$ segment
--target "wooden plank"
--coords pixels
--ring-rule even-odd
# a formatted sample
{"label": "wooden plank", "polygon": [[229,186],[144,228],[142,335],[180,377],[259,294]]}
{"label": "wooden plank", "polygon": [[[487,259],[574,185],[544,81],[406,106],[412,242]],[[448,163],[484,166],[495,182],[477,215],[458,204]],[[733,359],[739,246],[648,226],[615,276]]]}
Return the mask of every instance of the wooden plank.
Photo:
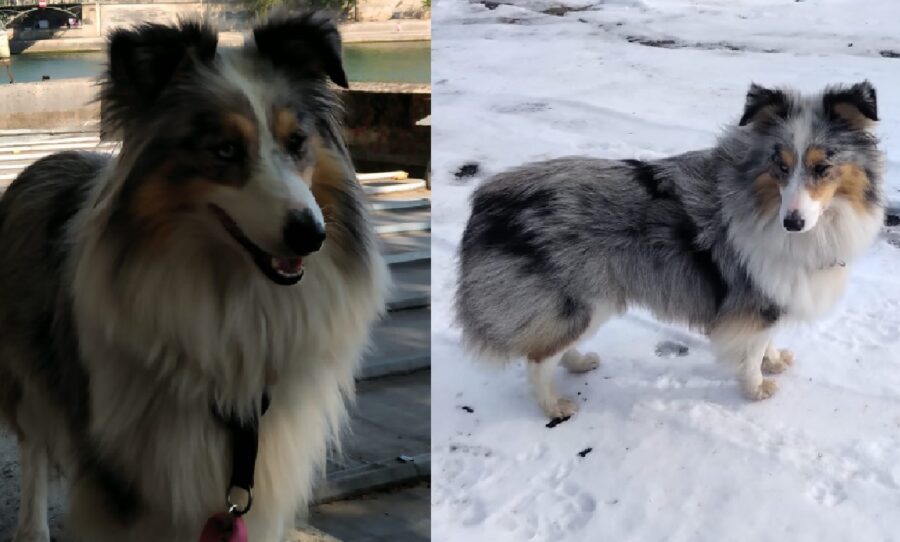
{"label": "wooden plank", "polygon": [[362,173],[358,174],[358,179],[362,182],[393,179],[396,180],[403,180],[407,179],[409,175],[406,171],[400,170],[396,171],[373,173]]}
{"label": "wooden plank", "polygon": [[328,477],[340,477],[341,472],[365,467],[369,465],[386,463],[392,465],[401,456],[413,457],[428,453],[430,449],[430,369],[409,374],[359,382],[356,405],[351,409],[350,429],[343,443],[343,453],[333,458],[328,465]]}
{"label": "wooden plank", "polygon": [[372,334],[372,349],[364,358],[360,368],[359,379],[364,380],[405,373],[430,367],[430,341],[431,315],[429,307],[392,311],[374,327]]}
{"label": "wooden plank", "polygon": [[431,514],[430,483],[424,482],[411,487],[368,495],[359,498],[319,505],[312,509],[309,519],[312,524],[331,535],[348,542],[426,542],[431,540]]}

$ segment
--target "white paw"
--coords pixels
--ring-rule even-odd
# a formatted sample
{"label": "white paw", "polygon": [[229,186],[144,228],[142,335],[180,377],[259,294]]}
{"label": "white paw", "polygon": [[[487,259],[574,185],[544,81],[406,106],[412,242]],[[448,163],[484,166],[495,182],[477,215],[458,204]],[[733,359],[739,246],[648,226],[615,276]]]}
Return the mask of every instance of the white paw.
{"label": "white paw", "polygon": [[597,369],[600,364],[600,356],[592,351],[582,355],[576,350],[573,349],[566,352],[561,359],[561,363],[570,373],[585,373]]}
{"label": "white paw", "polygon": [[554,401],[552,399],[542,403],[541,406],[548,417],[552,419],[561,418],[569,418],[577,412],[578,408],[577,404],[573,401],[566,398],[556,398]]}
{"label": "white paw", "polygon": [[784,349],[775,351],[778,353],[777,357],[764,356],[762,364],[762,369],[765,373],[772,374],[778,374],[783,372],[793,364],[794,358],[793,352],[787,349]]}
{"label": "white paw", "polygon": [[30,529],[26,530],[18,530],[12,542],[50,542],[50,536],[48,530],[37,530]]}
{"label": "white paw", "polygon": [[759,385],[754,387],[749,387],[745,385],[745,394],[749,399],[757,401],[770,398],[777,390],[777,383],[771,379],[763,379]]}

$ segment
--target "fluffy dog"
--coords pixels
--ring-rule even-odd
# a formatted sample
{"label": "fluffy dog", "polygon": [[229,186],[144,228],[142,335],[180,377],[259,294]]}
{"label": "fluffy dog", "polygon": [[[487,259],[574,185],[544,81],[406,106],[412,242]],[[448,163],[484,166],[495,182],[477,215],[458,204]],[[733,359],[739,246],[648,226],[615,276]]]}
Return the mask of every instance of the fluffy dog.
{"label": "fluffy dog", "polygon": [[109,67],[101,89],[107,129],[123,138],[119,157],[70,152],[44,158],[23,172],[0,199],[0,365],[3,412],[19,437],[22,486],[18,541],[49,541],[46,510],[48,468],[58,464],[70,484],[68,525],[79,540],[196,542],[207,518],[226,509],[226,493],[244,508],[251,497],[230,487],[235,425],[259,431],[252,510],[245,517],[251,541],[282,542],[296,512],[304,507],[347,413],[345,403],[354,394],[354,373],[368,340],[370,326],[384,309],[388,276],[341,131],[338,100],[327,79],[346,87],[339,34],[332,20],[316,13],[261,25],[244,48],[219,48],[215,31],[203,23],[184,22],[176,26],[148,25],[112,33],[109,46]]}
{"label": "fluffy dog", "polygon": [[526,165],[487,180],[473,193],[471,214],[460,247],[456,310],[466,343],[481,354],[502,359],[527,357],[530,383],[541,407],[549,417],[569,417],[577,405],[556,393],[550,376],[558,360],[575,373],[598,366],[597,354],[581,354],[572,347],[608,319],[633,306],[646,307],[662,320],[680,322],[706,332],[718,357],[741,367],[743,390],[750,399],[768,399],[776,389],[775,381],[763,378],[763,372],[779,373],[792,363],[792,354],[770,344],[778,323],[814,319],[833,306],[844,290],[849,264],[869,247],[883,222],[882,157],[870,128],[877,119],[876,91],[867,81],[848,87],[832,87],[815,96],[802,96],[790,90],[750,86],[741,120],[722,135],[715,147],[655,161],[618,161],[573,157]]}

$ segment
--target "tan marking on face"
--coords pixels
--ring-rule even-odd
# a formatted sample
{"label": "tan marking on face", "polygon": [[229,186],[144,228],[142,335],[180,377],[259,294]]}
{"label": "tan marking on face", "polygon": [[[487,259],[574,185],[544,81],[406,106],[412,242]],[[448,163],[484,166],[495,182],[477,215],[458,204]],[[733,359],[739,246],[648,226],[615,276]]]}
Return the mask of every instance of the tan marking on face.
{"label": "tan marking on face", "polygon": [[804,189],[806,190],[812,200],[819,202],[823,210],[827,208],[839,186],[830,176],[814,184],[807,184]]}
{"label": "tan marking on face", "polygon": [[341,200],[347,192],[351,192],[358,189],[355,172],[350,165],[344,164],[337,153],[327,148],[319,137],[313,136],[309,142],[314,161],[311,173],[307,178],[311,178],[310,188],[316,201],[322,212],[326,227],[326,235],[330,238],[338,239],[338,244],[346,232],[340,225],[344,218],[341,214]]}
{"label": "tan marking on face", "polygon": [[233,135],[241,136],[248,148],[252,148],[257,144],[258,138],[258,131],[256,123],[251,119],[244,115],[239,113],[228,113],[223,124],[226,132],[233,132]]}
{"label": "tan marking on face", "polygon": [[173,182],[168,178],[177,163],[173,160],[164,164],[142,180],[133,197],[130,206],[134,219],[144,234],[144,239],[149,245],[157,247],[165,243],[173,231],[179,214],[195,210],[206,200],[206,196],[219,183],[201,178]]}
{"label": "tan marking on face", "polygon": [[804,164],[807,170],[812,170],[817,165],[824,162],[827,162],[827,154],[824,148],[818,147],[810,147],[806,152],[804,156]]}
{"label": "tan marking on face", "polygon": [[764,214],[774,213],[778,211],[781,203],[781,192],[778,180],[770,172],[765,172],[757,177],[754,181],[753,188],[757,196],[758,205]]}
{"label": "tan marking on face", "polygon": [[782,161],[789,169],[793,169],[796,163],[796,156],[793,150],[788,148],[784,148],[779,151],[779,155]]}
{"label": "tan marking on face", "polygon": [[860,129],[866,129],[870,128],[875,124],[872,120],[866,117],[854,106],[848,103],[837,103],[833,108],[835,113],[849,123],[853,128]]}
{"label": "tan marking on face", "polygon": [[271,127],[272,133],[276,140],[282,145],[286,143],[288,139],[299,127],[296,112],[288,108],[279,108],[274,111],[272,123]]}
{"label": "tan marking on face", "polygon": [[871,206],[867,199],[866,194],[871,185],[871,181],[868,177],[864,169],[854,164],[846,163],[832,167],[833,173],[835,180],[835,196],[841,197],[848,201],[856,210],[865,212],[871,210]]}

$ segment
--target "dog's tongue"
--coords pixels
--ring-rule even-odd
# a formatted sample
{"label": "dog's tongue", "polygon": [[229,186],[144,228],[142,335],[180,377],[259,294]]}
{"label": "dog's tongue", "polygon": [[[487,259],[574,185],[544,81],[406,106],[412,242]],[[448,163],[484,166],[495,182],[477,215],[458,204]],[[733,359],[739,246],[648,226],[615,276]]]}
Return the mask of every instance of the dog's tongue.
{"label": "dog's tongue", "polygon": [[291,258],[273,258],[272,262],[275,269],[284,274],[291,275],[299,273],[302,267],[302,258],[296,257]]}

